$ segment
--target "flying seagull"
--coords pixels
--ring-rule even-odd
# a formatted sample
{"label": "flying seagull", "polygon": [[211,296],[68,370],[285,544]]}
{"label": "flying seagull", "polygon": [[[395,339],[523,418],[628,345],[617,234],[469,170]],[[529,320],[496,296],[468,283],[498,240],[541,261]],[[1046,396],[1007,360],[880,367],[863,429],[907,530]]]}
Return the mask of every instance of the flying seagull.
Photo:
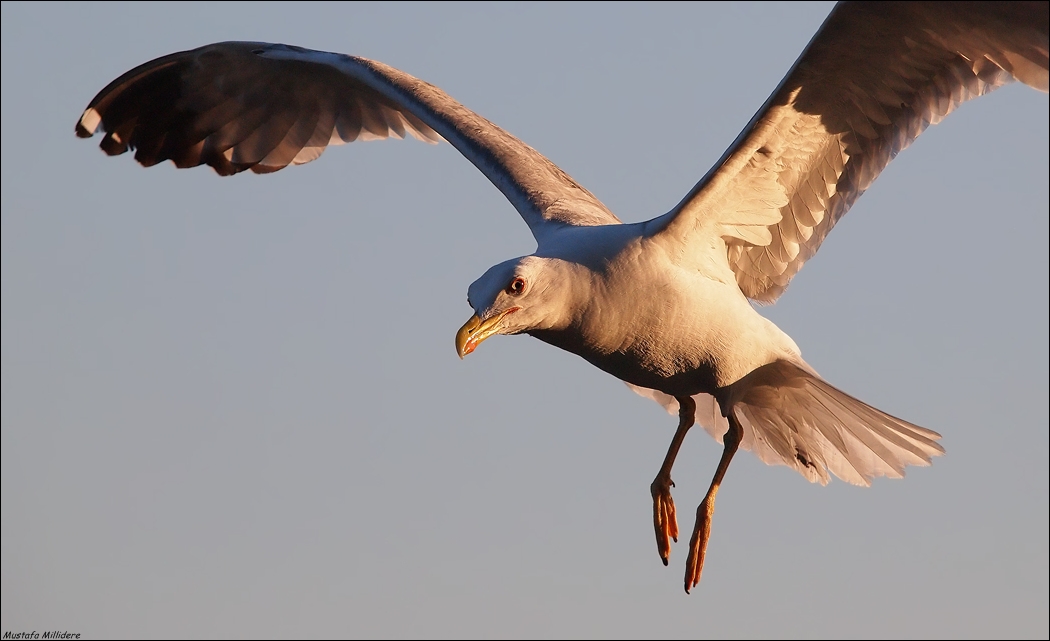
{"label": "flying seagull", "polygon": [[1015,80],[1048,91],[1048,3],[844,3],[837,5],[792,68],[719,161],[671,211],[644,222],[624,224],[593,195],[538,152],[426,82],[377,61],[279,44],[228,41],[158,58],[115,79],[92,100],[76,125],[77,136],[89,137],[102,127],[102,149],[111,156],[135,149],[135,159],[147,167],[169,159],[181,168],[206,164],[222,175],[270,172],[316,159],[331,144],[409,135],[427,142],[449,141],[504,194],[528,224],[538,245],[535,253],[494,265],[468,288],[468,301],[475,313],[456,334],[456,350],[462,358],[492,335],[527,333],[580,356],[678,415],[678,427],[651,488],[657,549],[665,565],[679,533],[670,475],[679,447],[696,422],[725,446],[707,494],[698,508],[686,559],[685,591],[700,581],[717,492],[736,450],[742,446],[769,464],[788,465],[813,482],[827,483],[831,475],[864,486],[877,476],[903,477],[906,465],[925,465],[942,452],[938,434],[879,411],[826,383],[802,358],[794,341],[756,311],[752,303],[773,303],[839,220],[898,152],[962,102]]}

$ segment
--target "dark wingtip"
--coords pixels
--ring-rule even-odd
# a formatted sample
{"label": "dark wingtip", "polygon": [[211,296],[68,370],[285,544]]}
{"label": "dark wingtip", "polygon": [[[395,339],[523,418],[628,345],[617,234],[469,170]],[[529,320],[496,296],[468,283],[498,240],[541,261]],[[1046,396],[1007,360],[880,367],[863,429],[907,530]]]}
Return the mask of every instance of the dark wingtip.
{"label": "dark wingtip", "polygon": [[104,136],[99,146],[107,155],[112,156],[118,155],[124,153],[128,150],[128,145],[112,132],[110,132]]}

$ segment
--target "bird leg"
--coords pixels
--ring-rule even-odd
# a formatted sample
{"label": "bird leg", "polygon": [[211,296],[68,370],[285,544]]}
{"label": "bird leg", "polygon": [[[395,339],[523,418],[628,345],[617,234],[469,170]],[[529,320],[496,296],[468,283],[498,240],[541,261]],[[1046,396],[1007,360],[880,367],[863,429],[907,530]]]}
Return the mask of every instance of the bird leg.
{"label": "bird leg", "polygon": [[653,500],[653,515],[655,532],[659,554],[664,565],[667,566],[670,550],[670,540],[677,542],[678,530],[675,507],[670,490],[674,485],[670,475],[673,464],[686,434],[694,423],[695,415],[695,403],[690,396],[676,397],[679,404],[679,425],[666,454],[663,464],[651,486],[651,493]]}
{"label": "bird leg", "polygon": [[704,499],[697,509],[696,521],[690,541],[689,552],[686,564],[685,581],[684,586],[687,593],[699,583],[702,571],[709,538],[716,494],[731,461],[742,439],[742,427],[730,410],[727,416],[729,428],[723,438],[724,450],[709,489]]}

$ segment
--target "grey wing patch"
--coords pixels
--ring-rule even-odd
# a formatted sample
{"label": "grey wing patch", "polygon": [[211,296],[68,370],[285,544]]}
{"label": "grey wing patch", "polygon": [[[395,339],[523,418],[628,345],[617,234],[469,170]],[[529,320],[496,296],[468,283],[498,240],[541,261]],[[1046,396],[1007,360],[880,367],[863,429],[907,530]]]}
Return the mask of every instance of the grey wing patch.
{"label": "grey wing patch", "polygon": [[1017,79],[1045,92],[1048,82],[1048,44],[1047,3],[845,3],[836,8],[779,87],[719,163],[668,216],[666,231],[686,236],[694,229],[710,229],[725,240],[729,263],[745,296],[760,302],[774,302],[844,214],[890,162],[931,124],[936,124],[961,103]]}
{"label": "grey wing patch", "polygon": [[209,165],[222,176],[249,170],[260,174],[317,159],[328,145],[409,135],[430,143],[447,140],[490,179],[520,213],[538,239],[558,225],[602,225],[620,222],[601,202],[540,153],[464,106],[440,89],[377,61],[279,44],[228,41],[166,56],[135,68],[113,81],[93,99],[76,125],[77,136],[90,137],[100,127],[106,132],[100,145],[107,154],[116,155],[134,149],[136,160],[147,167],[169,159],[179,167]]}

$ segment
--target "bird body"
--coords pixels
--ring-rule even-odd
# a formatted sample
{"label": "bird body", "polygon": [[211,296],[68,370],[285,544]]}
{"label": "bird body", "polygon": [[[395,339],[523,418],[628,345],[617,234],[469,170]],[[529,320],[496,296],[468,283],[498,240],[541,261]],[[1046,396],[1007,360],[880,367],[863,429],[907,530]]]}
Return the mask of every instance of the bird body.
{"label": "bird body", "polygon": [[838,221],[898,153],[960,103],[1018,79],[1043,92],[1048,90],[1048,3],[843,3],[838,4],[791,70],[723,156],[672,211],[643,222],[624,224],[596,198],[540,153],[428,83],[377,61],[285,45],[250,42],[219,43],[159,58],[121,75],[94,98],[75,126],[81,138],[105,129],[101,146],[110,156],[134,149],[143,166],[171,159],[179,168],[207,164],[224,176],[247,170],[264,173],[317,159],[329,144],[411,135],[426,142],[449,141],[505,195],[534,233],[537,252],[493,266],[467,289],[474,314],[456,334],[456,349],[462,358],[492,335],[525,333],[578,355],[679,415],[679,426],[651,489],[658,551],[665,564],[678,532],[670,471],[686,433],[696,421],[724,445],[723,455],[693,527],[686,567],[686,591],[700,580],[717,490],[738,447],[751,451],[766,463],[788,465],[813,482],[827,483],[831,475],[865,486],[878,476],[902,477],[906,465],[925,465],[942,452],[938,434],[884,413],[831,386],[806,364],[793,340],[757,312],[753,304],[775,302]]}
{"label": "bird body", "polygon": [[[543,272],[543,320],[534,320],[517,312],[504,318],[506,333],[522,331],[578,355],[603,370],[633,385],[655,389],[670,395],[710,394],[740,379],[752,370],[780,358],[801,359],[796,343],[753,308],[741,292],[724,261],[718,270],[718,249],[703,254],[693,251],[685,264],[664,239],[645,236],[644,225],[599,226],[565,229],[565,242],[512,262],[529,283]],[[509,280],[506,267],[494,269],[472,286],[471,302],[476,302],[473,290],[487,287],[490,292]],[[491,304],[479,303],[479,316],[491,316],[500,310]],[[696,262],[711,264],[717,269],[702,269]],[[517,301],[504,296],[506,306],[513,306]]]}

